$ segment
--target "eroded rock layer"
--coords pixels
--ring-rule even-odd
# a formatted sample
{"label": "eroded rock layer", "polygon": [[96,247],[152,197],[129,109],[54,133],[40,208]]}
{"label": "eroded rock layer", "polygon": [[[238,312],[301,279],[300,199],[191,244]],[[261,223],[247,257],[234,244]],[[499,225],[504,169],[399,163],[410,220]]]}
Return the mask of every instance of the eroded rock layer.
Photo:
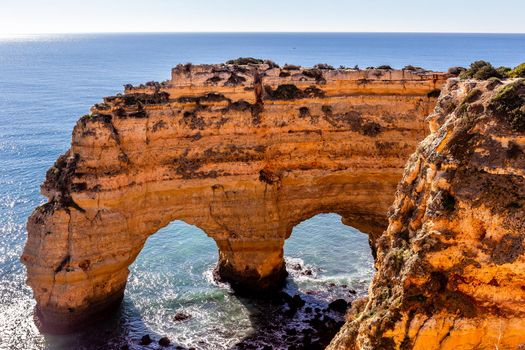
{"label": "eroded rock layer", "polygon": [[277,67],[272,64],[246,65],[222,65],[180,65],[173,69],[171,80],[163,83],[150,83],[136,87],[127,85],[124,94],[106,98],[92,108],[92,113],[81,118],[74,128],[71,147],[48,172],[41,191],[50,201],[35,210],[28,221],[28,240],[22,257],[37,304],[38,317],[50,331],[67,330],[118,303],[122,297],[130,265],[138,254],[149,236],[174,220],[181,220],[199,227],[217,242],[220,258],[217,273],[239,290],[262,291],[278,287],[286,275],[283,257],[283,244],[296,224],[319,213],[332,212],[341,214],[345,223],[370,233],[372,242],[387,227],[387,208],[391,204],[407,158],[428,133],[424,119],[434,106],[439,90],[447,78],[445,74],[420,71],[307,69],[293,66]]}
{"label": "eroded rock layer", "polygon": [[370,288],[369,299],[355,305],[350,319],[330,345],[329,349],[525,349],[525,80],[496,81],[461,81],[450,79],[443,91],[434,113],[429,117],[432,133],[421,144],[408,163],[390,212],[388,229],[377,242],[376,275]]}

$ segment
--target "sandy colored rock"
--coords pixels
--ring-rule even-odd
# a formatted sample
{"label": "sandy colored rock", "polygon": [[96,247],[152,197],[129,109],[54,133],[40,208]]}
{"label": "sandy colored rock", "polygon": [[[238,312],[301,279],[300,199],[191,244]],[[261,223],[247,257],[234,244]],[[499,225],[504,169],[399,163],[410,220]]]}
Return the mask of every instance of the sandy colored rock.
{"label": "sandy colored rock", "polygon": [[443,73],[376,70],[281,69],[267,65],[222,65],[180,65],[172,70],[172,80],[162,83],[150,83],[136,87],[126,85],[124,94],[106,98],[78,121],[73,131],[71,147],[48,172],[41,191],[50,201],[35,210],[28,221],[28,238],[22,258],[28,272],[28,283],[33,290],[40,320],[49,331],[67,331],[118,304],[125,288],[129,265],[135,260],[148,237],[174,220],[181,220],[200,228],[216,241],[219,251],[218,276],[229,281],[238,291],[263,292],[279,287],[286,275],[283,257],[283,244],[295,225],[319,213],[339,213],[345,223],[369,233],[372,241],[387,227],[387,209],[391,204],[406,161],[429,131],[425,119],[435,105],[435,95],[448,77]]}
{"label": "sandy colored rock", "polygon": [[377,241],[376,274],[370,287],[368,301],[364,307],[355,309],[328,349],[455,349],[525,349],[525,343],[525,140],[525,80],[493,81],[462,81],[451,78],[443,90],[434,113],[429,117],[432,133],[421,144],[408,163],[391,209],[388,229]]}

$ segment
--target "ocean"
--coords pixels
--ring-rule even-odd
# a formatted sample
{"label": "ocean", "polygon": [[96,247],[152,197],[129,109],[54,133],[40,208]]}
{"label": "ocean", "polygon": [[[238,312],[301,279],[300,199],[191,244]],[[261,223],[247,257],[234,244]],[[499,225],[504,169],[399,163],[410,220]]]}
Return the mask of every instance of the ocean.
{"label": "ocean", "polygon": [[[399,69],[408,64],[434,70],[445,70],[451,66],[465,66],[477,59],[487,60],[496,65],[514,66],[525,61],[525,35],[485,34],[404,34],[364,33],[360,34],[324,33],[271,34],[141,34],[31,35],[0,38],[0,349],[119,349],[126,345],[133,349],[141,349],[137,342],[146,333],[154,339],[167,335],[174,344],[201,349],[230,349],[243,342],[255,347],[270,341],[277,330],[269,331],[274,310],[268,303],[235,296],[228,287],[214,282],[210,274],[218,258],[215,243],[198,228],[176,221],[149,238],[145,247],[132,266],[124,301],[120,310],[104,323],[67,336],[42,335],[33,324],[33,301],[31,291],[25,284],[25,270],[19,260],[26,237],[25,222],[32,209],[46,200],[38,191],[46,171],[69,146],[72,129],[77,119],[105,96],[120,92],[124,84],[169,79],[171,67],[179,63],[216,63],[243,56],[271,59],[280,64],[288,63],[310,66],[318,63],[365,67],[386,64]],[[300,293],[312,303],[322,304],[337,298],[351,299],[364,295],[375,270],[366,234],[341,224],[338,214],[322,214],[305,221],[295,227],[291,237],[285,244],[285,253],[290,274],[286,288],[289,293]],[[187,321],[174,321],[173,317],[179,311],[191,316]]]}

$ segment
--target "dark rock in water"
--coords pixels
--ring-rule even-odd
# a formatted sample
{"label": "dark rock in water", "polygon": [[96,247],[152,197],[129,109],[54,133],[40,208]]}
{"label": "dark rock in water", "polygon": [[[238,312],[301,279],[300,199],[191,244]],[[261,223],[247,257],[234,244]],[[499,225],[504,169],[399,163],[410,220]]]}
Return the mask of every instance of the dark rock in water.
{"label": "dark rock in water", "polygon": [[296,344],[293,344],[294,339],[290,340],[289,338],[287,342],[289,343],[288,350],[298,350],[298,348]]}
{"label": "dark rock in water", "polygon": [[291,318],[292,317],[296,314],[297,310],[296,308],[291,308],[288,310],[284,311],[284,313],[283,313],[285,317]]}
{"label": "dark rock in water", "polygon": [[341,287],[346,289],[347,287],[348,289],[348,285],[346,284],[342,284]]}
{"label": "dark rock in water", "polygon": [[327,315],[325,315],[322,320],[324,323],[325,328],[332,328],[334,327],[336,323],[334,319]]}
{"label": "dark rock in water", "polygon": [[281,304],[288,303],[292,298],[293,297],[283,291],[282,291],[276,295],[276,300],[278,300]]}
{"label": "dark rock in water", "polygon": [[289,328],[291,329],[286,329],[286,331],[285,331],[287,335],[291,336],[292,335],[297,335],[297,330],[294,328]]}
{"label": "dark rock in water", "polygon": [[311,336],[307,335],[303,338],[303,349],[308,350],[322,350],[325,348],[317,341],[312,341],[312,340]]}
{"label": "dark rock in water", "polygon": [[161,338],[160,338],[158,342],[160,346],[166,347],[170,345],[171,343],[170,339],[167,337],[163,337]]}
{"label": "dark rock in water", "polygon": [[344,311],[345,313],[348,307],[348,303],[343,299],[337,299],[335,300],[329,304],[328,308],[331,310],[332,310],[343,313]]}
{"label": "dark rock in water", "polygon": [[302,299],[300,295],[296,294],[288,302],[288,304],[290,308],[299,308],[305,305],[305,301]]}
{"label": "dark rock in water", "polygon": [[313,342],[315,343],[309,343],[307,346],[305,343],[305,349],[312,350],[323,350],[324,348],[325,347],[318,342]]}
{"label": "dark rock in water", "polygon": [[180,311],[181,312],[177,312],[173,318],[174,321],[183,321],[188,319],[192,316],[184,312]]}
{"label": "dark rock in water", "polygon": [[266,349],[322,350],[327,346],[344,323],[344,313],[336,312],[328,307],[328,303],[322,299],[311,298],[301,293],[293,295],[282,292],[273,297],[269,303],[273,305],[266,316],[262,316],[258,333],[244,339],[235,345],[231,350]]}
{"label": "dark rock in water", "polygon": [[352,289],[351,288],[348,292],[351,294],[355,295],[356,294],[357,294],[356,290]]}
{"label": "dark rock in water", "polygon": [[316,315],[313,319],[306,321],[316,330],[324,326],[324,324],[319,316],[320,315]]}
{"label": "dark rock in water", "polygon": [[148,345],[152,343],[152,339],[150,338],[149,334],[144,335],[141,339],[140,344],[141,345]]}
{"label": "dark rock in water", "polygon": [[295,264],[294,264],[290,267],[294,270],[298,271],[302,270],[302,268],[301,264],[297,263]]}
{"label": "dark rock in water", "polygon": [[303,273],[303,275],[310,276],[313,274],[312,270],[310,269],[306,269]]}

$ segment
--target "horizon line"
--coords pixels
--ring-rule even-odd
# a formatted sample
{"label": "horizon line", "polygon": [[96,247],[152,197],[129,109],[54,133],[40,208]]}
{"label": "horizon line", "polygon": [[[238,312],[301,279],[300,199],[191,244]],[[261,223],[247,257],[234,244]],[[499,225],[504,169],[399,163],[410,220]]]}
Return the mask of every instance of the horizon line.
{"label": "horizon line", "polygon": [[100,34],[462,34],[507,35],[525,35],[525,32],[456,32],[452,31],[448,32],[430,31],[101,31],[99,32],[50,32],[28,33],[0,33],[0,37],[13,36],[44,35],[77,35]]}

